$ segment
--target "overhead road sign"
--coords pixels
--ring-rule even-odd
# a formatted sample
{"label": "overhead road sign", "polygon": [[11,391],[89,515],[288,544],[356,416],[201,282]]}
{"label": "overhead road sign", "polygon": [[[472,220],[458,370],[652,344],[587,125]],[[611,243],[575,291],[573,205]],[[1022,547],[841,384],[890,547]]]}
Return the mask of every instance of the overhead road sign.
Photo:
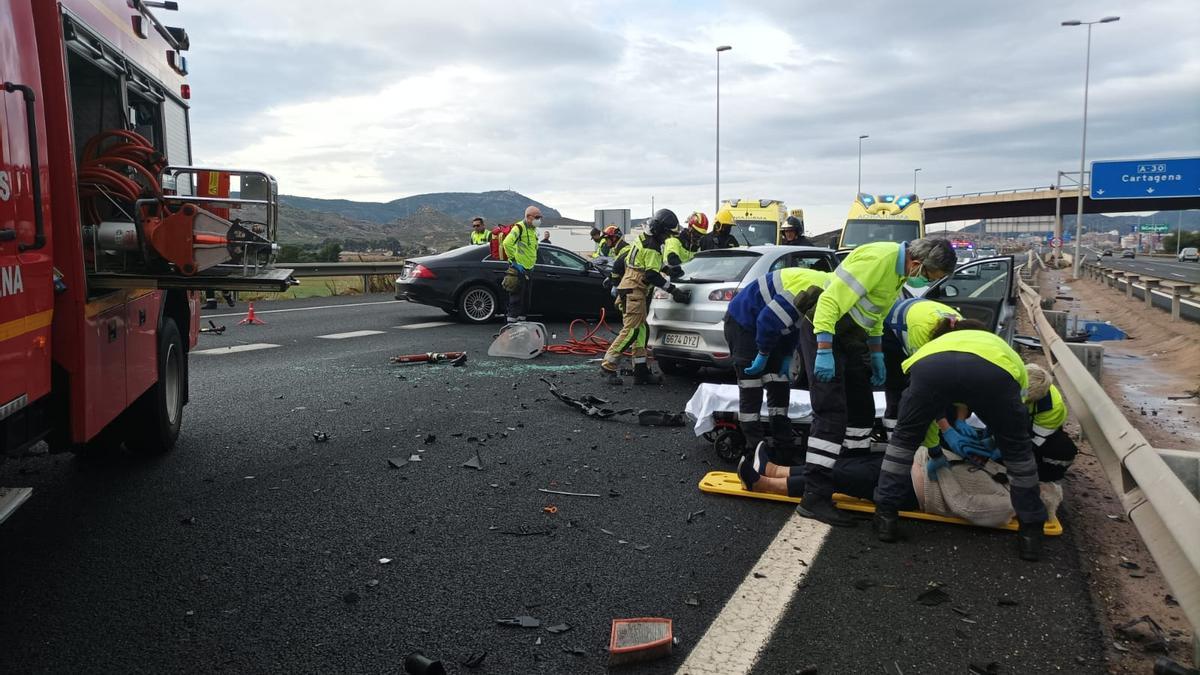
{"label": "overhead road sign", "polygon": [[1118,161],[1096,161],[1092,163],[1091,178],[1091,200],[1112,199],[1200,197],[1200,157]]}
{"label": "overhead road sign", "polygon": [[1170,231],[1169,225],[1165,224],[1158,224],[1147,223],[1138,225],[1137,231],[1143,233],[1165,233]]}

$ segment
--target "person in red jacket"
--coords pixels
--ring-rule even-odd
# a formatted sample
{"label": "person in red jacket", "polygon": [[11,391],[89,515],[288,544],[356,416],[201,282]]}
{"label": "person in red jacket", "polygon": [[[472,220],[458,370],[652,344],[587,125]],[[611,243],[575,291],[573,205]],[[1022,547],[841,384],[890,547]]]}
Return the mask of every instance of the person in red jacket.
{"label": "person in red jacket", "polygon": [[513,227],[513,223],[502,223],[491,230],[489,242],[491,258],[497,260],[506,260],[506,255],[501,245],[503,239]]}

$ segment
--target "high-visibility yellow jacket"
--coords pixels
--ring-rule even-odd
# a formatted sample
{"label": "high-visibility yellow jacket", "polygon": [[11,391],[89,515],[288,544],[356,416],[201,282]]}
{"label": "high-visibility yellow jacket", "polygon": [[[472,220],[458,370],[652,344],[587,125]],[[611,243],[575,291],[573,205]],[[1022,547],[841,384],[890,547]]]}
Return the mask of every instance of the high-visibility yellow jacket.
{"label": "high-visibility yellow jacket", "polygon": [[[673,264],[677,264],[681,265],[689,261],[694,257],[695,253],[688,250],[684,244],[678,237],[673,236],[668,238],[662,247],[662,251],[664,263],[668,265]],[[673,255],[678,258],[678,262],[673,262],[672,257]]]}
{"label": "high-visibility yellow jacket", "polygon": [[897,299],[906,277],[904,267],[906,244],[890,242],[876,242],[856,247],[834,272],[834,278],[819,299],[813,319],[814,332],[834,334],[837,321],[847,314],[872,337],[882,336],[885,316]]}
{"label": "high-visibility yellow jacket", "polygon": [[885,326],[895,334],[907,355],[911,355],[929,341],[931,333],[944,318],[951,317],[961,319],[961,315],[957,310],[935,301],[918,298],[910,298],[896,302],[885,319]]}
{"label": "high-visibility yellow jacket", "polygon": [[471,230],[470,241],[472,245],[484,244],[488,242],[490,235],[488,231],[479,231]]}
{"label": "high-visibility yellow jacket", "polygon": [[1019,384],[1023,396],[1028,387],[1028,375],[1024,363],[1014,350],[1000,337],[990,332],[981,330],[960,330],[945,334],[927,343],[902,363],[902,369],[906,374],[916,362],[931,355],[946,352],[962,352],[976,355],[998,366],[1008,372]]}
{"label": "high-visibility yellow jacket", "polygon": [[649,235],[643,233],[631,245],[625,259],[625,272],[618,286],[620,290],[645,289],[648,284],[659,286],[664,282],[658,271],[662,268],[663,260],[661,249],[652,247]]}
{"label": "high-visibility yellow jacket", "polygon": [[1067,418],[1068,410],[1060,391],[1055,385],[1051,383],[1048,394],[1040,400],[1028,404],[1028,408],[1032,421],[1033,443],[1038,446],[1042,445],[1048,437],[1062,427]]}
{"label": "high-visibility yellow jacket", "polygon": [[522,220],[515,223],[511,229],[504,237],[502,243],[507,259],[516,263],[527,269],[532,269],[536,263],[538,243],[536,228]]}

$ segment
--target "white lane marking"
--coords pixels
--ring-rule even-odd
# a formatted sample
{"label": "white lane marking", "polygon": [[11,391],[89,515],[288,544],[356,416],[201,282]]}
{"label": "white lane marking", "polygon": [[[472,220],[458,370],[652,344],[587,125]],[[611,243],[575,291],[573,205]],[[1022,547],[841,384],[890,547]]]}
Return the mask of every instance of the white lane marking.
{"label": "white lane marking", "polygon": [[251,344],[235,345],[231,346],[190,351],[190,355],[217,355],[268,349],[279,347],[281,345],[266,343],[249,343]]}
{"label": "white lane marking", "polygon": [[1184,275],[1182,274],[1171,272],[1173,273],[1169,273],[1173,276],[1181,278],[1184,278]]}
{"label": "white lane marking", "polygon": [[348,332],[323,335],[315,336],[319,339],[332,339],[337,340],[382,334],[386,331],[372,330],[360,330]]}
{"label": "white lane marking", "polygon": [[[831,528],[823,523],[801,517],[793,513],[729,600],[678,670],[677,675],[732,675],[750,672],[784,614],[787,607],[820,550]],[[766,576],[757,579],[755,573]]]}
{"label": "white lane marking", "polygon": [[456,322],[444,321],[432,321],[434,322],[429,322],[398,326],[395,328],[409,330],[431,328],[452,325]]}
{"label": "white lane marking", "polygon": [[[334,305],[327,305],[308,307],[278,309],[268,310],[256,310],[256,314],[267,314],[292,312],[311,311],[325,309],[337,309],[373,305],[399,304],[407,301],[395,300],[381,301],[353,303]],[[244,312],[239,313],[234,313],[210,315],[202,315],[202,319],[213,318],[218,318],[240,316],[244,316]]]}

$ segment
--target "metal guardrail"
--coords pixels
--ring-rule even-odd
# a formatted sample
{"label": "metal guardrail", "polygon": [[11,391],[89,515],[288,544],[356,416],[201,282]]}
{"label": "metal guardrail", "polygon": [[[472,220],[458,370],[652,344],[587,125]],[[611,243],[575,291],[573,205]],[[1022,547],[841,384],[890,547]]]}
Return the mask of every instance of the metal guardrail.
{"label": "metal guardrail", "polygon": [[[1085,277],[1089,277],[1119,291],[1120,285],[1124,283],[1127,298],[1133,299],[1135,287],[1141,289],[1143,296],[1142,300],[1149,308],[1154,305],[1154,296],[1159,290],[1164,291],[1160,296],[1170,300],[1171,320],[1196,320],[1196,315],[1183,312],[1183,304],[1186,298],[1191,305],[1195,305],[1191,290],[1200,284],[1157,276],[1151,274],[1116,268],[1110,268],[1094,262],[1086,261],[1081,265],[1081,274]],[[1134,283],[1138,281],[1143,282],[1139,288]]]}
{"label": "metal guardrail", "polygon": [[1020,293],[1025,309],[1033,322],[1058,385],[1120,500],[1127,517],[1135,526],[1193,628],[1200,627],[1200,503],[1140,432],[1135,429],[1052,327],[1042,312],[1039,295],[1023,282]]}
{"label": "metal guardrail", "polygon": [[297,278],[308,277],[333,276],[364,276],[398,274],[403,270],[406,263],[402,261],[397,262],[375,262],[299,263],[277,263],[281,266],[293,269],[293,276]]}
{"label": "metal guardrail", "polygon": [[1051,193],[1076,191],[1079,189],[1070,187],[1062,188],[1058,188],[1051,186],[1035,186],[1033,187],[996,190],[945,195],[938,195],[925,198],[924,201],[934,201],[965,197],[984,196],[992,196],[1004,194],[1011,194],[1027,192],[1046,192]]}

